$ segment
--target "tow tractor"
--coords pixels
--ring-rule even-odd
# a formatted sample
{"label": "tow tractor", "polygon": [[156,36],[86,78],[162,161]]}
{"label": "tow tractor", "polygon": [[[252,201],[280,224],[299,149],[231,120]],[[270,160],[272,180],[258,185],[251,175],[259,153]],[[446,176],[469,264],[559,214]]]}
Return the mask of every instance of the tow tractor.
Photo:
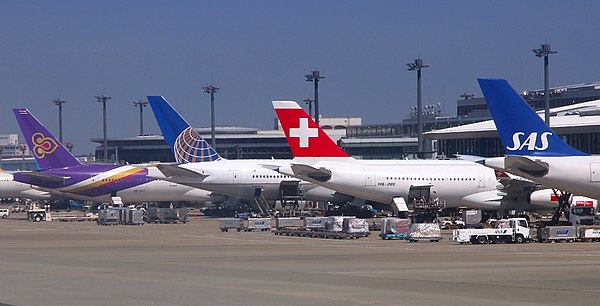
{"label": "tow tractor", "polygon": [[43,208],[36,206],[34,206],[27,210],[27,217],[29,221],[37,222],[46,221],[51,221],[51,216],[49,211],[50,209],[50,205],[46,204]]}

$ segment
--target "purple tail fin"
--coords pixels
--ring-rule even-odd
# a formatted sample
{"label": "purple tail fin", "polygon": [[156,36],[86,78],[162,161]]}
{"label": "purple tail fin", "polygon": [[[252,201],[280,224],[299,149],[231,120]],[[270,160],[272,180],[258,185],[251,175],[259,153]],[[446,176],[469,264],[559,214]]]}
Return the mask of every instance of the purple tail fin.
{"label": "purple tail fin", "polygon": [[30,150],[35,158],[39,168],[43,169],[60,168],[81,165],[79,161],[25,108],[15,108],[13,111],[23,134],[26,140]]}

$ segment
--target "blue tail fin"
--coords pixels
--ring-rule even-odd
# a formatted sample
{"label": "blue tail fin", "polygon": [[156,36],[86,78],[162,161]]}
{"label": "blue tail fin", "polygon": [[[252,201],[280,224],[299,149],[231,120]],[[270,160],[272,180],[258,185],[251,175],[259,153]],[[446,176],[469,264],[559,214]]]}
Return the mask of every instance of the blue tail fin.
{"label": "blue tail fin", "polygon": [[507,155],[552,156],[583,156],[589,155],[573,148],[566,143],[552,130],[547,125],[515,91],[506,80],[500,79],[478,79],[478,81],[496,126]]}
{"label": "blue tail fin", "polygon": [[21,108],[14,108],[13,112],[30,149],[37,163],[39,168],[43,169],[60,168],[81,165],[79,161],[36,119],[27,109]]}
{"label": "blue tail fin", "polygon": [[193,129],[177,111],[161,96],[148,96],[148,100],[151,106],[156,119],[166,141],[169,145],[174,155],[176,161],[180,163],[197,162],[204,162],[217,160],[221,159],[217,152],[201,137],[197,131]]}

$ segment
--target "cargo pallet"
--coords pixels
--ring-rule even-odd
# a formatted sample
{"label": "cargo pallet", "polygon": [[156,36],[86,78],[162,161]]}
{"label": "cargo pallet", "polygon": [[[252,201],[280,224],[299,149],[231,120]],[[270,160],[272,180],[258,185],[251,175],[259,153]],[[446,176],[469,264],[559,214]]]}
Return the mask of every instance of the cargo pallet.
{"label": "cargo pallet", "polygon": [[370,235],[370,232],[352,233],[338,232],[316,231],[297,229],[276,229],[272,231],[275,235],[279,235],[303,237],[320,238],[329,239],[347,239],[345,238],[354,239],[358,239],[362,237],[366,237]]}

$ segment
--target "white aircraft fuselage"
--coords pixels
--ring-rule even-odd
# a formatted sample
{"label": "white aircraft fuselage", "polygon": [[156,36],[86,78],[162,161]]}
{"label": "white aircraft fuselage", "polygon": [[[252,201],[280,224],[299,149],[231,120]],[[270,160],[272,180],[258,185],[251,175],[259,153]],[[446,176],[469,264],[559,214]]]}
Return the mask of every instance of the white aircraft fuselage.
{"label": "white aircraft fuselage", "polygon": [[[471,162],[452,160],[411,160],[367,161],[339,162],[327,160],[310,165],[314,168],[323,168],[331,172],[331,178],[325,181],[311,180],[322,186],[365,199],[385,203],[392,203],[393,199],[400,197],[407,199],[411,186],[424,186],[431,185],[431,193],[435,193],[449,207],[455,207],[466,206],[462,199],[467,196],[487,191],[497,191],[498,182],[494,171],[481,165]],[[285,173],[293,174],[292,169],[280,168]]]}
{"label": "white aircraft fuselage", "polygon": [[529,179],[549,187],[570,192],[570,193],[590,197],[596,199],[600,199],[600,156],[571,156],[557,157],[521,156],[520,159],[528,159],[546,167],[548,173],[543,173],[528,171],[526,165],[522,165],[510,162],[510,157],[503,157],[489,158],[484,161],[485,165],[492,168],[509,172]]}
{"label": "white aircraft fuselage", "polygon": [[280,186],[283,181],[299,182],[300,188],[304,191],[304,200],[315,201],[350,201],[354,198],[347,195],[338,193],[332,190],[318,186],[312,183],[300,180],[294,177],[276,172],[268,168],[284,167],[290,165],[291,160],[219,160],[211,162],[189,163],[176,166],[190,171],[190,175],[175,175],[169,176],[149,168],[149,175],[158,178],[231,196],[247,199],[254,199],[258,188],[262,196],[268,201],[273,201],[280,198]]}
{"label": "white aircraft fuselage", "polygon": [[51,193],[34,189],[28,184],[23,183],[19,182],[13,180],[13,174],[2,172],[4,173],[0,173],[0,198],[28,198],[34,200],[46,200],[51,198]]}

